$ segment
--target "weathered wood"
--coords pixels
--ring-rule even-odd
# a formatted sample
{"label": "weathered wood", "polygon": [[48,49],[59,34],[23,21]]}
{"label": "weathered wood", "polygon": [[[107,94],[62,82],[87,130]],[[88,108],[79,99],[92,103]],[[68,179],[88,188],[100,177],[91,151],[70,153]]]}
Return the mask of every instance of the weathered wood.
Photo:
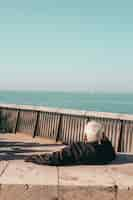
{"label": "weathered wood", "polygon": [[121,149],[119,149],[123,152],[133,153],[133,122],[129,121],[123,121],[122,137],[121,142]]}
{"label": "weathered wood", "polygon": [[4,132],[8,132],[13,133],[15,132],[15,129],[17,117],[17,110],[14,109],[2,108],[0,110],[0,119],[1,117],[0,122],[0,129],[1,129],[0,131]]}
{"label": "weathered wood", "polygon": [[19,115],[17,128],[17,132],[24,132],[28,133],[33,134],[35,127],[37,115],[37,113],[38,112],[34,111],[20,110]]}
{"label": "weathered wood", "polygon": [[1,122],[0,124],[2,128],[1,131],[12,132],[28,132],[36,136],[51,137],[57,140],[61,140],[65,143],[70,144],[70,143],[83,140],[83,135],[85,123],[89,120],[95,120],[104,124],[105,129],[105,133],[109,138],[112,142],[117,152],[119,150],[123,152],[133,152],[133,115],[117,114],[113,113],[93,112],[84,111],[80,111],[52,108],[43,107],[37,106],[38,107],[32,106],[27,106],[19,105],[21,106],[13,105],[0,105],[1,117]]}
{"label": "weathered wood", "polygon": [[18,122],[19,122],[20,110],[18,110],[17,113],[17,115],[15,127],[15,134],[17,132]]}
{"label": "weathered wood", "polygon": [[37,136],[51,137],[52,138],[56,139],[58,134],[58,130],[60,118],[60,115],[55,113],[41,112],[40,113],[37,129]]}
{"label": "weathered wood", "polygon": [[38,111],[37,113],[35,125],[33,129],[33,135],[31,136],[35,137],[37,132],[37,129],[39,121],[40,112]]}
{"label": "weathered wood", "polygon": [[59,139],[63,141],[66,144],[71,144],[73,142],[77,142],[82,140],[85,123],[86,119],[87,120],[86,118],[81,116],[82,117],[76,116],[66,115],[62,115],[61,124],[61,126],[59,132],[60,132],[59,135]]}
{"label": "weathered wood", "polygon": [[77,116],[81,116],[85,117],[85,116],[89,118],[90,117],[102,118],[109,119],[115,119],[124,120],[133,121],[133,115],[125,114],[116,113],[100,112],[88,111],[84,111],[68,109],[51,108],[43,106],[36,106],[24,105],[8,104],[0,104],[0,107],[3,108],[13,109],[18,110],[18,109],[22,110],[33,111],[39,111],[52,113],[65,114]]}

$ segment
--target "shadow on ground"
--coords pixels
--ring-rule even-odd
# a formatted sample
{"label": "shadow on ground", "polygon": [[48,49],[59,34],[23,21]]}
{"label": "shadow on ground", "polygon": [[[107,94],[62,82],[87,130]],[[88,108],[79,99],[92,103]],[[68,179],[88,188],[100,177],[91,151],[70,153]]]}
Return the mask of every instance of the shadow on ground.
{"label": "shadow on ground", "polygon": [[[28,156],[32,154],[41,154],[46,153],[57,150],[63,147],[65,145],[59,144],[42,144],[35,142],[10,141],[8,139],[6,142],[5,138],[3,141],[1,137],[0,140],[0,161],[3,160],[22,160]],[[115,165],[119,165],[124,164],[133,163],[133,156],[132,154],[118,153],[115,160],[110,164]]]}
{"label": "shadow on ground", "polygon": [[114,165],[122,164],[126,164],[133,163],[133,155],[131,154],[119,153],[121,154],[118,153],[115,160],[111,163]]}
{"label": "shadow on ground", "polygon": [[53,151],[54,150],[57,148],[62,147],[62,144],[42,144],[38,143],[22,142],[17,141],[13,142],[5,141],[0,141],[0,160],[22,160],[28,156],[28,155],[33,154],[40,154]]}

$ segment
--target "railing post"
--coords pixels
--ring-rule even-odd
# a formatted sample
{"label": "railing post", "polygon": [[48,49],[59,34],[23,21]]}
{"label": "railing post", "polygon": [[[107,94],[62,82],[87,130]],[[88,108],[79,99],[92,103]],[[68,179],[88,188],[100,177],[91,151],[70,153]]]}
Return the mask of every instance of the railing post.
{"label": "railing post", "polygon": [[118,152],[123,152],[122,149],[123,135],[123,129],[124,121],[122,120],[120,120],[121,123],[120,134],[118,146]]}
{"label": "railing post", "polygon": [[18,110],[17,115],[15,127],[15,131],[14,129],[15,134],[16,134],[18,127],[19,118],[20,114],[20,110]]}
{"label": "railing post", "polygon": [[32,136],[34,138],[36,135],[38,125],[40,113],[40,111],[37,111],[37,116],[36,120],[35,125]]}
{"label": "railing post", "polygon": [[59,124],[58,127],[58,131],[56,139],[56,143],[58,141],[60,137],[60,133],[62,121],[62,114],[60,114]]}

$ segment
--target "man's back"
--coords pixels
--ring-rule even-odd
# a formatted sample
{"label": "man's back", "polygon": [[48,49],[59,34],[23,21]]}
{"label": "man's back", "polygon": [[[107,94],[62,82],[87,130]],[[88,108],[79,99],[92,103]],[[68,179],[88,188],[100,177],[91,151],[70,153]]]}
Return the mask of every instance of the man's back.
{"label": "man's back", "polygon": [[106,164],[110,162],[114,159],[115,159],[115,152],[110,141],[106,138],[105,137],[102,141],[101,139],[101,144],[97,143],[99,142],[86,142],[88,143],[83,142],[79,142],[71,144],[59,151],[54,152],[51,154],[34,155],[26,159],[26,161],[33,162],[38,164],[53,165],[57,166],[62,165],[68,165],[87,164]]}

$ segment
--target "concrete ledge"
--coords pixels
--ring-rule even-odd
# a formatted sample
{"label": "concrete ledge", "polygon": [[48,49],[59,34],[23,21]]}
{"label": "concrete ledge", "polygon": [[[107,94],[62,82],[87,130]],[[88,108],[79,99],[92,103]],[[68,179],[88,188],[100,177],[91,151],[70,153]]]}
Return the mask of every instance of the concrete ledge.
{"label": "concrete ledge", "polygon": [[23,158],[28,154],[35,153],[40,153],[50,151],[54,151],[55,149],[62,148],[62,145],[54,145],[47,141],[39,143],[39,138],[33,140],[30,136],[27,136],[27,143],[25,139],[25,135],[20,134],[15,141],[14,135],[0,135],[0,200],[44,200],[44,199],[49,200],[82,200],[86,199],[97,200],[101,199],[106,200],[126,200],[133,199],[133,154],[118,154],[117,159],[109,165],[99,166],[84,166],[62,167],[54,167],[37,165],[30,163],[24,163]]}
{"label": "concrete ledge", "polygon": [[37,186],[31,185],[17,185],[19,184],[13,185],[14,184],[10,185],[6,184],[7,185],[1,185],[0,188],[0,199],[3,200],[42,200],[46,199],[51,200],[57,200],[57,188],[54,186],[45,186],[35,185]]}
{"label": "concrete ledge", "polygon": [[6,170],[4,172],[0,177],[0,183],[5,184],[19,184],[38,185],[52,185],[57,186],[58,180],[57,171],[56,167],[43,166],[39,165],[35,165],[31,163],[26,163],[23,161],[19,160],[15,160],[13,161],[8,161],[8,166],[6,166]]}

